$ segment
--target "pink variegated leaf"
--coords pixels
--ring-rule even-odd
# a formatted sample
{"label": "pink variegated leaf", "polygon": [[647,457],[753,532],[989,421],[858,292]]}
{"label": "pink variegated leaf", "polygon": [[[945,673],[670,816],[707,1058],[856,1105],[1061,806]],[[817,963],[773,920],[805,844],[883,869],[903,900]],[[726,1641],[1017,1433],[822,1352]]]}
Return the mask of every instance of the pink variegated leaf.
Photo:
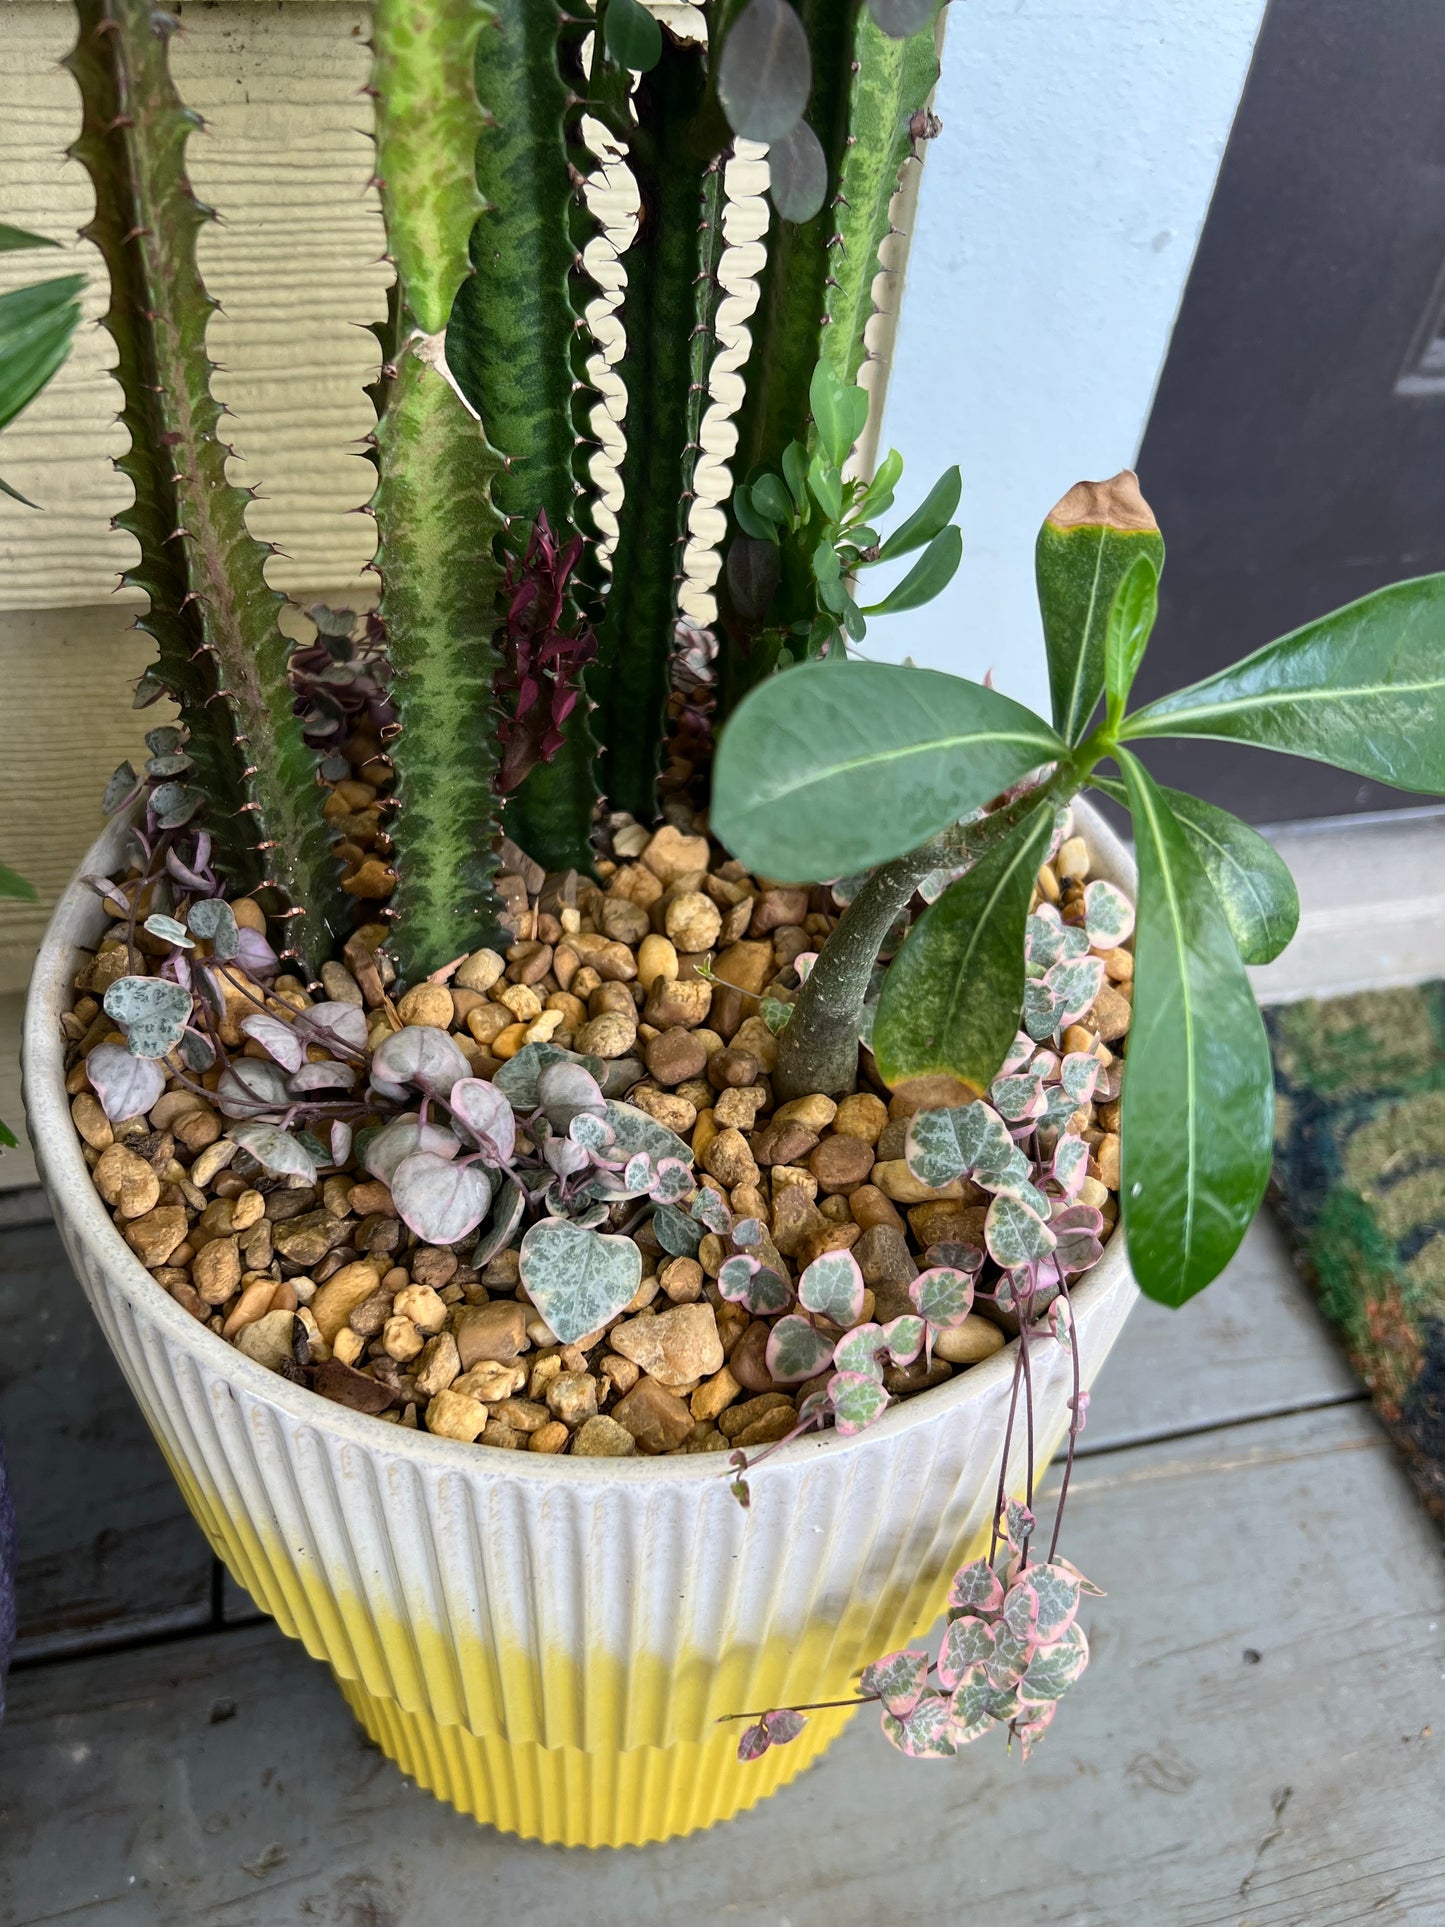
{"label": "pink variegated leaf", "polygon": [[1056,963],[1048,972],[1045,983],[1055,1002],[1055,1026],[1060,1032],[1076,1022],[1090,1009],[1097,998],[1104,980],[1104,967],[1101,959],[1089,955]]}
{"label": "pink variegated leaf", "polygon": [[1070,1348],[1073,1325],[1073,1316],[1071,1307],[1067,1298],[1061,1294],[1050,1308],[1048,1321],[1051,1334],[1059,1344],[1066,1349]]}
{"label": "pink variegated leaf", "polygon": [[694,1189],[695,1179],[689,1166],[680,1158],[663,1157],[657,1161],[654,1179],[650,1194],[654,1202],[660,1204],[677,1204]]}
{"label": "pink variegated leaf", "polygon": [[865,1429],[882,1416],[891,1400],[881,1381],[865,1373],[839,1372],[829,1380],[828,1393],[833,1406],[835,1428],[841,1436],[853,1436]]}
{"label": "pink variegated leaf", "polygon": [[238,1027],[246,1035],[262,1046],[272,1058],[288,1072],[298,1072],[305,1058],[305,1043],[292,1024],[267,1014],[256,1012],[242,1018]]}
{"label": "pink variegated leaf", "polygon": [[948,1700],[939,1694],[930,1693],[926,1695],[905,1719],[900,1720],[885,1710],[882,1715],[882,1729],[889,1742],[911,1759],[934,1759],[952,1757],[956,1750]]}
{"label": "pink variegated leaf", "polygon": [[922,1352],[925,1340],[926,1324],[923,1318],[909,1314],[900,1314],[882,1327],[882,1336],[889,1355],[894,1363],[901,1367],[912,1363]]}
{"label": "pink variegated leaf", "polygon": [[954,1575],[948,1596],[947,1606],[969,1612],[996,1612],[1001,1609],[1005,1596],[1003,1586],[986,1560],[976,1559],[959,1568]]}
{"label": "pink variegated leaf", "polygon": [[1060,1069],[1060,1082],[1064,1090],[1078,1107],[1091,1099],[1096,1088],[1101,1067],[1098,1059],[1088,1052],[1072,1052],[1063,1057]]}
{"label": "pink variegated leaf", "polygon": [[1082,1138],[1065,1133],[1056,1146],[1051,1166],[1052,1176],[1061,1186],[1066,1197],[1072,1198],[1077,1196],[1088,1173],[1089,1147]]}
{"label": "pink variegated leaf", "polygon": [[1019,1679],[1019,1689],[1022,1696],[1035,1701],[1058,1700],[1074,1685],[1086,1667],[1089,1659],[1088,1641],[1081,1626],[1075,1621],[1057,1641],[1036,1647]]}
{"label": "pink variegated leaf", "polygon": [[972,1666],[963,1673],[954,1686],[950,1702],[950,1712],[956,1744],[963,1745],[982,1737],[995,1722],[991,1706],[996,1695],[983,1666]]}
{"label": "pink variegated leaf", "polygon": [[1033,1038],[1025,1030],[1019,1030],[999,1072],[999,1076],[1008,1076],[1020,1071],[1028,1063],[1036,1048]]}
{"label": "pink variegated leaf", "polygon": [[872,1663],[862,1671],[859,1692],[879,1699],[888,1712],[901,1720],[914,1710],[925,1690],[930,1663],[929,1653],[925,1650],[906,1649],[891,1653]]}
{"label": "pink variegated leaf", "polygon": [[848,1329],[860,1320],[863,1312],[865,1288],[861,1269],[849,1250],[827,1252],[815,1259],[803,1271],[798,1282],[798,1300],[804,1310],[828,1319],[839,1328]]}
{"label": "pink variegated leaf", "polygon": [[780,1383],[797,1383],[816,1376],[829,1366],[833,1353],[833,1341],[815,1328],[806,1317],[790,1315],[779,1319],[769,1334],[765,1350],[765,1361],[769,1374]]}
{"label": "pink variegated leaf", "polygon": [[1004,1515],[1004,1531],[1008,1544],[1016,1551],[1021,1551],[1027,1544],[1036,1526],[1035,1515],[1029,1507],[1020,1501],[1010,1498],[1006,1501]]}
{"label": "pink variegated leaf", "polygon": [[1106,950],[1121,947],[1133,932],[1135,921],[1135,909],[1128,897],[1114,885],[1104,880],[1094,880],[1086,886],[1084,894],[1085,921],[1084,926],[1090,945],[1097,949]]}
{"label": "pink variegated leaf", "polygon": [[[985,1222],[985,1239],[989,1254],[1000,1267],[1013,1270],[1042,1258],[1054,1248],[1055,1235],[1043,1216],[1048,1210],[1047,1202],[1028,1185],[1032,1199],[1000,1191],[990,1201]],[[1042,1212],[1035,1206],[1034,1199],[1043,1206]]]}
{"label": "pink variegated leaf", "polygon": [[763,1724],[770,1740],[775,1745],[788,1744],[800,1735],[807,1723],[806,1717],[802,1713],[790,1708],[768,1711],[763,1718]]}
{"label": "pink variegated leaf", "polygon": [[1012,1688],[1020,1681],[1038,1650],[1038,1642],[1032,1635],[1020,1636],[1003,1624],[997,1628],[992,1652],[985,1663],[989,1678],[995,1687],[1002,1691]]}
{"label": "pink variegated leaf", "polygon": [[741,1218],[733,1225],[731,1234],[733,1243],[742,1249],[750,1249],[761,1244],[765,1229],[756,1217]]}
{"label": "pink variegated leaf", "polygon": [[1016,1718],[1011,1725],[1011,1736],[1019,1739],[1021,1759],[1027,1763],[1033,1748],[1046,1732],[1056,1710],[1057,1702],[1045,1702],[1038,1705],[1020,1709],[1028,1714],[1028,1718]]}
{"label": "pink variegated leaf", "polygon": [[1035,1639],[1040,1607],[1039,1597],[1034,1587],[1031,1568],[1029,1574],[1016,1579],[1008,1591],[1002,1612],[1002,1623],[1015,1638],[1025,1641]]}
{"label": "pink variegated leaf", "polygon": [[1001,1116],[1011,1124],[1029,1122],[1040,1116],[1046,1107],[1047,1100],[1041,1079],[1034,1076],[1032,1070],[1022,1074],[997,1079],[990,1088],[990,1100]]}
{"label": "pink variegated leaf", "polygon": [[1066,1574],[1077,1580],[1084,1595],[1100,1598],[1107,1597],[1107,1593],[1086,1577],[1067,1559],[1056,1557],[1050,1562]]}
{"label": "pink variegated leaf", "polygon": [[747,1254],[738,1254],[725,1259],[717,1275],[717,1286],[722,1297],[732,1302],[741,1302],[746,1294],[754,1273],[760,1268],[760,1261]]}
{"label": "pink variegated leaf", "polygon": [[745,1728],[738,1747],[737,1756],[739,1762],[746,1763],[760,1758],[769,1748],[772,1742],[764,1724],[760,1722]]}
{"label": "pink variegated leaf", "polygon": [[1055,1561],[1029,1567],[1028,1575],[1037,1603],[1035,1631],[1040,1643],[1045,1644],[1061,1639],[1075,1620],[1079,1608],[1082,1588],[1079,1577]]}
{"label": "pink variegated leaf", "polygon": [[1026,957],[1028,962],[1048,967],[1057,961],[1062,954],[1064,928],[1059,911],[1052,904],[1042,903],[1026,922]]}
{"label": "pink variegated leaf", "polygon": [[869,1322],[853,1328],[838,1341],[833,1353],[833,1362],[839,1373],[864,1374],[882,1380],[881,1352],[884,1348],[882,1327],[875,1322]]}
{"label": "pink variegated leaf", "polygon": [[961,1324],[972,1308],[975,1286],[973,1277],[968,1271],[948,1266],[935,1266],[923,1272],[909,1284],[909,1296],[917,1312],[931,1327],[948,1330]]}
{"label": "pink variegated leaf", "polygon": [[987,1666],[993,1657],[998,1630],[970,1613],[949,1622],[941,1645],[937,1669],[940,1684],[950,1691],[973,1669]]}

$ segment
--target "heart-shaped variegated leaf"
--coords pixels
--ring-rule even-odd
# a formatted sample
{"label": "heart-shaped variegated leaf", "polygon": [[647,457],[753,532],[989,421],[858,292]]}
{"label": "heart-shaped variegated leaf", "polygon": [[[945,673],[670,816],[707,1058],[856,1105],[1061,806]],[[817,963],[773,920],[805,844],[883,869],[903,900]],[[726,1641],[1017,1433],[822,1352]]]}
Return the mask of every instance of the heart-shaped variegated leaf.
{"label": "heart-shaped variegated leaf", "polygon": [[514,1153],[516,1134],[515,1115],[505,1095],[489,1080],[467,1077],[457,1080],[448,1094],[448,1103],[454,1119],[470,1134],[488,1160],[495,1162],[509,1161]]}
{"label": "heart-shaped variegated leaf", "polygon": [[539,1107],[541,1100],[539,1086],[541,1072],[550,1065],[564,1063],[580,1065],[599,1084],[604,1080],[606,1072],[603,1060],[592,1056],[579,1055],[545,1042],[527,1044],[500,1067],[493,1080],[519,1114],[529,1115]]}
{"label": "heart-shaped variegated leaf", "polygon": [[296,1014],[295,1024],[316,1043],[327,1048],[337,1045],[352,1051],[364,1051],[367,1041],[367,1029],[365,1013],[360,1007],[338,1001],[318,1003]]}
{"label": "heart-shaped variegated leaf", "polygon": [[1045,986],[1054,999],[1054,1028],[1062,1030],[1078,1022],[1094,1004],[1104,981],[1104,966],[1101,959],[1090,956],[1062,960],[1050,968],[1045,979]]}
{"label": "heart-shaped variegated leaf", "polygon": [[1091,946],[1100,950],[1116,948],[1126,943],[1134,930],[1135,916],[1133,903],[1117,886],[1103,879],[1097,879],[1087,884],[1084,895],[1085,913],[1085,930]]}
{"label": "heart-shaped variegated leaf", "polygon": [[833,1351],[833,1363],[838,1372],[872,1377],[882,1384],[882,1354],[885,1348],[882,1327],[871,1321],[852,1328],[839,1340]]}
{"label": "heart-shaped variegated leaf", "polygon": [[288,1078],[288,1089],[293,1093],[327,1090],[349,1090],[354,1088],[358,1075],[356,1067],[331,1060],[304,1064]]}
{"label": "heart-shaped variegated leaf", "polygon": [[955,1684],[950,1702],[953,1735],[958,1745],[969,1744],[991,1730],[995,1720],[991,1708],[996,1695],[983,1666],[974,1666],[967,1669]]}
{"label": "heart-shaped variegated leaf", "polygon": [[520,1253],[521,1279],[540,1316],[559,1340],[565,1345],[603,1326],[626,1307],[641,1285],[641,1253],[631,1238],[603,1235],[560,1219],[549,1219],[533,1225],[523,1238]]}
{"label": "heart-shaped variegated leaf", "polygon": [[317,1160],[310,1149],[293,1134],[263,1121],[241,1121],[230,1126],[226,1135],[245,1150],[272,1176],[298,1176],[313,1184],[317,1176]]}
{"label": "heart-shaped variegated leaf", "polygon": [[885,1710],[882,1716],[882,1731],[891,1744],[908,1757],[916,1759],[931,1759],[952,1757],[956,1750],[948,1699],[929,1692],[902,1721]]}
{"label": "heart-shaped variegated leaf", "polygon": [[673,1256],[695,1257],[700,1248],[704,1230],[703,1225],[687,1211],[672,1205],[661,1205],[653,1212],[652,1229],[664,1251]]}
{"label": "heart-shaped variegated leaf", "polygon": [[383,1040],[373,1055],[373,1072],[388,1084],[411,1087],[446,1096],[457,1081],[470,1075],[468,1061],[452,1037],[438,1028],[422,1025],[410,1025]]}
{"label": "heart-shaped variegated leaf", "polygon": [[940,1684],[951,1690],[972,1668],[985,1666],[992,1660],[997,1637],[997,1628],[969,1612],[950,1621],[941,1644],[937,1670]]}
{"label": "heart-shaped variegated leaf", "polygon": [[978,1559],[961,1566],[954,1574],[947,1601],[950,1608],[973,1612],[997,1612],[1002,1606],[1005,1595],[1000,1579],[986,1560]]}
{"label": "heart-shaped variegated leaf", "polygon": [[428,1151],[418,1151],[399,1161],[392,1174],[390,1187],[396,1211],[412,1231],[429,1244],[447,1246],[460,1242],[484,1220],[491,1201],[491,1182],[480,1162],[460,1163]]}
{"label": "heart-shaped variegated leaf", "polygon": [[256,1012],[241,1019],[239,1027],[244,1034],[262,1045],[272,1058],[288,1072],[294,1073],[300,1069],[305,1057],[304,1041],[292,1024],[268,1014]]}
{"label": "heart-shaped variegated leaf", "polygon": [[921,1318],[936,1329],[950,1329],[962,1324],[972,1309],[975,1288],[973,1277],[966,1271],[947,1266],[934,1266],[916,1277],[909,1286],[909,1295]]}
{"label": "heart-shaped variegated leaf", "polygon": [[603,1112],[605,1101],[599,1083],[581,1063],[562,1060],[546,1064],[537,1075],[538,1103],[555,1131],[565,1132],[576,1115],[583,1112]]}
{"label": "heart-shaped variegated leaf", "polygon": [[797,1315],[782,1317],[773,1327],[766,1344],[765,1356],[768,1373],[780,1383],[797,1383],[816,1376],[830,1365],[834,1343],[813,1326],[807,1318]]}
{"label": "heart-shaped variegated leaf", "polygon": [[237,923],[231,905],[220,898],[204,898],[190,906],[186,921],[194,936],[210,943],[215,957],[222,961],[232,961],[237,957],[240,945]]}
{"label": "heart-shaped variegated leaf", "polygon": [[1087,1665],[1089,1656],[1088,1641],[1081,1626],[1075,1621],[1057,1641],[1037,1647],[1019,1679],[1020,1692],[1024,1698],[1036,1701],[1055,1701],[1062,1697],[1077,1680]]}
{"label": "heart-shaped variegated leaf", "polygon": [[665,1159],[676,1160],[690,1166],[693,1155],[689,1144],[636,1106],[610,1100],[605,1105],[602,1115],[614,1134],[613,1157],[628,1159],[642,1152],[655,1162]]}
{"label": "heart-shaped variegated leaf", "polygon": [[844,1371],[834,1374],[829,1383],[828,1390],[834,1413],[835,1428],[841,1436],[852,1436],[866,1429],[880,1418],[890,1403],[890,1397],[880,1378],[868,1373]]}
{"label": "heart-shaped variegated leaf", "polygon": [[991,1200],[985,1223],[985,1238],[989,1254],[1000,1267],[1011,1270],[1045,1257],[1054,1247],[1056,1237],[1043,1218],[1021,1197],[1001,1192]]}
{"label": "heart-shaped variegated leaf", "polygon": [[153,1058],[164,1057],[178,1045],[192,1010],[192,992],[177,983],[155,977],[129,976],[113,981],[104,994],[104,1010],[125,1032],[127,1049],[135,1056]]}
{"label": "heart-shaped variegated leaf", "polygon": [[153,1058],[135,1056],[119,1044],[100,1044],[91,1051],[85,1062],[86,1072],[92,1089],[112,1123],[141,1115],[152,1108],[165,1089],[165,1074]]}
{"label": "heart-shaped variegated leaf", "polygon": [[194,944],[184,925],[171,917],[157,913],[146,918],[143,926],[147,932],[163,942],[185,949],[194,949]]}
{"label": "heart-shaped variegated leaf", "polygon": [[918,1703],[927,1685],[930,1657],[926,1650],[906,1649],[887,1654],[864,1668],[860,1681],[860,1693],[878,1698],[887,1711],[900,1719],[910,1713]]}
{"label": "heart-shaped variegated leaf", "polygon": [[1028,1576],[1037,1600],[1036,1635],[1042,1645],[1060,1640],[1074,1622],[1079,1608],[1082,1589],[1078,1575],[1057,1563],[1048,1563],[1028,1568]]}
{"label": "heart-shaped variegated leaf", "polygon": [[824,1253],[806,1267],[798,1280],[798,1300],[803,1309],[825,1318],[845,1330],[858,1322],[863,1312],[865,1287],[861,1269],[849,1250]]}
{"label": "heart-shaped variegated leaf", "polygon": [[430,1123],[423,1125],[415,1115],[395,1119],[380,1129],[367,1141],[361,1155],[364,1168],[382,1183],[389,1185],[396,1168],[404,1160],[420,1151],[445,1158],[455,1158],[462,1148],[452,1132]]}
{"label": "heart-shaped variegated leaf", "polygon": [[507,1177],[499,1180],[499,1191],[473,1250],[470,1262],[479,1269],[510,1244],[524,1213],[526,1202],[525,1192]]}
{"label": "heart-shaped variegated leaf", "polygon": [[267,1111],[283,1111],[290,1100],[286,1075],[276,1063],[261,1059],[237,1058],[222,1074],[216,1089],[216,1102],[226,1118],[251,1119],[263,1116]]}

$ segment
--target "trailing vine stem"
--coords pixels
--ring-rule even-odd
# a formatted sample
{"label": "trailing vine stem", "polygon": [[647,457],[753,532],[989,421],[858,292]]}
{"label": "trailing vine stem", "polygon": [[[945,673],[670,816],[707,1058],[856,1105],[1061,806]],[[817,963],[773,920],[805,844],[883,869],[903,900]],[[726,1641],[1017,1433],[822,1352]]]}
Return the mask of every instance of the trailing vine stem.
{"label": "trailing vine stem", "polygon": [[922,881],[931,871],[947,867],[968,868],[980,860],[1048,797],[1064,803],[1079,786],[1080,776],[1072,760],[979,820],[951,828],[927,844],[875,870],[846,909],[804,983],[779,1041],[774,1087],[781,1102],[819,1092],[835,1097],[852,1091],[856,1083],[859,1029],[872,975],[883,942]]}

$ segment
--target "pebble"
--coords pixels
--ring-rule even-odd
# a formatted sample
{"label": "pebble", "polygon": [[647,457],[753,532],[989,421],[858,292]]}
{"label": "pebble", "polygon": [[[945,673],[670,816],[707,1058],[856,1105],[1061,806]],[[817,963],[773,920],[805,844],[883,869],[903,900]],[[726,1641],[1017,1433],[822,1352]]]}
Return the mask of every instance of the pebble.
{"label": "pebble", "polygon": [[488,1415],[486,1406],[479,1400],[454,1389],[446,1389],[431,1398],[426,1407],[425,1418],[427,1430],[436,1435],[471,1443],[479,1438],[487,1423]]}
{"label": "pebble", "polygon": [[665,887],[697,872],[705,872],[711,860],[711,853],[707,838],[700,835],[687,835],[670,825],[665,825],[653,834],[641,852],[641,861]]}
{"label": "pebble", "polygon": [[125,1239],[145,1267],[153,1267],[167,1263],[185,1241],[187,1230],[187,1214],[183,1206],[158,1206],[143,1216],[127,1224],[124,1230]]}
{"label": "pebble", "polygon": [[888,1121],[887,1106],[873,1093],[857,1093],[844,1098],[839,1104],[832,1125],[834,1132],[840,1136],[857,1138],[871,1146],[876,1145]]}
{"label": "pebble", "polygon": [[508,1362],[515,1359],[527,1346],[525,1313],[522,1306],[514,1302],[495,1301],[485,1305],[467,1308],[458,1317],[455,1333],[463,1370],[467,1370],[482,1360]]}
{"label": "pebble", "polygon": [[734,1127],[725,1127],[712,1138],[702,1158],[704,1169],[730,1190],[741,1184],[756,1184],[759,1176],[759,1167],[742,1133]]}
{"label": "pebble", "polygon": [[650,933],[643,938],[637,953],[638,980],[649,994],[659,980],[670,982],[676,979],[679,973],[678,951],[668,938],[658,933]]}
{"label": "pebble", "polygon": [[675,980],[660,977],[655,980],[646,1000],[642,1013],[642,1020],[660,1030],[672,1028],[694,1029],[709,1015],[714,993],[712,984],[701,979],[680,977]]}
{"label": "pebble", "polygon": [[986,1318],[977,1314],[970,1314],[958,1326],[936,1333],[933,1346],[934,1356],[950,1364],[970,1364],[977,1363],[1003,1348],[1007,1341],[1002,1330]]}
{"label": "pebble", "polygon": [[903,1158],[885,1160],[875,1163],[870,1174],[872,1182],[888,1198],[896,1203],[912,1204],[943,1199],[964,1199],[964,1180],[956,1179],[941,1187],[929,1187],[916,1178],[909,1169]]}
{"label": "pebble", "polygon": [[635,1046],[637,1032],[636,1017],[619,1011],[604,1011],[602,1015],[590,1020],[576,1036],[575,1047],[580,1054],[597,1056],[606,1059],[621,1059]]}
{"label": "pebble", "polygon": [[615,1407],[613,1417],[617,1426],[628,1432],[641,1450],[650,1455],[659,1455],[675,1450],[691,1435],[694,1421],[688,1406],[681,1398],[651,1377],[644,1376]]}
{"label": "pebble", "polygon": [[631,1431],[613,1417],[598,1415],[587,1420],[572,1437],[571,1456],[626,1457],[635,1453],[637,1443]]}
{"label": "pebble", "polygon": [[674,1086],[700,1076],[707,1064],[707,1053],[704,1045],[695,1033],[683,1028],[664,1029],[646,1044],[644,1055],[649,1074],[661,1085]]}
{"label": "pebble", "polygon": [[205,1304],[215,1307],[225,1304],[240,1284],[242,1269],[238,1239],[232,1237],[212,1239],[198,1251],[192,1263],[191,1272],[194,1287]]}
{"label": "pebble", "polygon": [[281,1371],[284,1366],[294,1363],[293,1340],[297,1315],[290,1309],[270,1310],[244,1327],[236,1336],[237,1349],[255,1362],[273,1371]]}
{"label": "pebble", "polygon": [[470,954],[458,968],[451,981],[457,988],[486,993],[504,976],[506,966],[503,957],[492,949],[484,948]]}
{"label": "pebble", "polygon": [[546,1390],[546,1409],[552,1416],[571,1426],[579,1425],[596,1414],[598,1405],[598,1380],[589,1373],[563,1371],[551,1380]]}
{"label": "pebble", "polygon": [[381,1268],[374,1262],[358,1261],[344,1266],[318,1288],[309,1308],[323,1339],[331,1345],[354,1310],[378,1289],[382,1278]]}
{"label": "pebble", "polygon": [[867,1180],[875,1161],[872,1145],[860,1137],[829,1135],[821,1140],[809,1157],[809,1168],[824,1193],[845,1193],[854,1190]]}
{"label": "pebble", "polygon": [[722,919],[718,908],[707,895],[695,890],[681,892],[668,904],[665,914],[665,932],[678,952],[684,954],[699,954],[711,950],[716,944],[720,935]]}
{"label": "pebble", "polygon": [[609,1337],[613,1349],[666,1387],[675,1388],[717,1373],[725,1361],[714,1308],[706,1302],[680,1304],[651,1316],[635,1318],[614,1328]]}
{"label": "pebble", "polygon": [[427,1341],[416,1361],[414,1375],[418,1391],[428,1398],[450,1387],[461,1374],[460,1356],[455,1337],[449,1332],[442,1332]]}
{"label": "pebble", "polygon": [[[528,1440],[528,1450],[554,1455],[563,1452],[572,1436],[564,1423],[553,1420],[531,1434]],[[579,1432],[578,1437],[586,1430],[585,1425]],[[577,1455],[575,1443],[572,1454]],[[628,1438],[629,1448],[631,1444],[630,1436],[625,1434]]]}
{"label": "pebble", "polygon": [[1097,999],[1088,1014],[1089,1021],[1096,1032],[1100,1042],[1111,1045],[1127,1034],[1132,1018],[1132,1005],[1123,992],[1106,981],[1100,990]]}
{"label": "pebble", "polygon": [[112,1145],[114,1136],[111,1124],[98,1100],[88,1092],[80,1092],[72,1101],[71,1114],[77,1130],[84,1141],[93,1148],[103,1151]]}
{"label": "pebble", "polygon": [[766,1365],[766,1347],[771,1328],[764,1320],[750,1320],[738,1342],[728,1355],[728,1367],[742,1388],[759,1393],[777,1390],[777,1385]]}

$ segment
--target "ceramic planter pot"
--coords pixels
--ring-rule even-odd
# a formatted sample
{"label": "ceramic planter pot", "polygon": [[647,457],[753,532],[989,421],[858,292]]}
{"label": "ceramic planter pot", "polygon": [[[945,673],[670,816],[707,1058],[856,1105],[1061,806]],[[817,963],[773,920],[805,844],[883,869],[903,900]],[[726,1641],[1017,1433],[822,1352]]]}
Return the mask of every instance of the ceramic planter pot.
{"label": "ceramic planter pot", "polygon": [[[685,1833],[733,1815],[797,1776],[840,1731],[848,1712],[814,1715],[800,1740],[745,1766],[735,1762],[738,1726],[716,1724],[720,1715],[849,1694],[862,1664],[926,1629],[940,1610],[948,1576],[987,1531],[1013,1367],[1012,1346],[933,1391],[896,1406],[862,1436],[804,1438],[780,1450],[751,1478],[752,1508],[738,1506],[715,1455],[619,1460],[561,1458],[480,1448],[383,1424],[324,1400],[253,1363],[197,1322],[154,1283],[121,1239],[89,1178],[64,1095],[61,1030],[81,947],[93,947],[108,921],[97,896],[77,880],[61,901],[36,964],[26,1021],[23,1073],[32,1145],[63,1241],[93,1309],[186,1498],[214,1550],[262,1609],[331,1669],[365,1730],[419,1783],[476,1818],[520,1835],[563,1844],[631,1845]],[[1074,1294],[1085,1382],[1093,1381],[1136,1295],[1119,1237]],[[1065,1433],[1070,1361],[1061,1347],[1036,1352],[1035,1400],[1045,1455]],[[1096,814],[1077,811],[1099,873],[1133,889],[1130,859]],[[123,829],[113,826],[86,857],[85,872],[108,873],[118,857]]]}

